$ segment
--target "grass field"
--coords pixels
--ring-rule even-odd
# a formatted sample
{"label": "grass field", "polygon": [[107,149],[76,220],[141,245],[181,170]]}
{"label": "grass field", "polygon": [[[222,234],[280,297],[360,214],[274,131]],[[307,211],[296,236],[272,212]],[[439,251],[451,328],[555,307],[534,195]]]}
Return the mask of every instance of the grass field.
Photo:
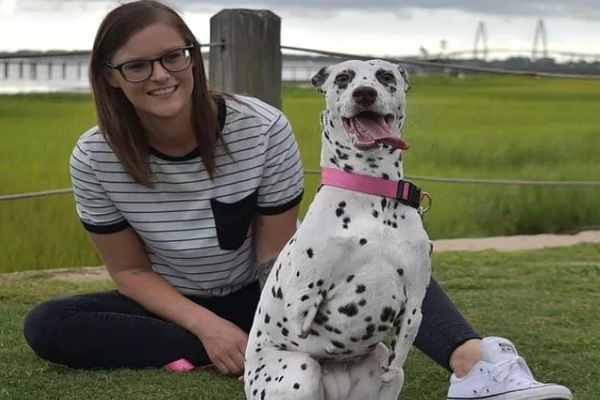
{"label": "grass field", "polygon": [[[597,400],[600,392],[600,319],[593,317],[600,308],[600,246],[581,246],[514,253],[481,252],[469,253],[434,253],[434,273],[458,306],[481,334],[506,336],[515,343],[538,379],[567,385],[574,393],[576,400]],[[26,345],[22,336],[22,321],[24,313],[34,304],[55,296],[111,288],[109,282],[77,283],[48,279],[46,272],[41,271],[18,278],[8,275],[0,276],[0,400],[88,400],[153,400],[157,399],[240,400],[244,398],[241,385],[233,379],[206,372],[195,372],[176,375],[161,370],[137,371],[74,371],[38,360]],[[443,399],[447,390],[448,373],[414,349],[408,358],[403,399],[422,400]]]}
{"label": "grass field", "polygon": [[[448,77],[414,77],[409,95],[408,122],[404,134],[413,147],[405,155],[405,173],[411,175],[474,178],[545,180],[600,180],[600,82],[500,76],[496,77],[474,76],[462,80]],[[432,238],[475,237],[496,235],[562,232],[600,225],[599,187],[524,187],[417,182],[434,196],[434,207],[427,215],[427,227]],[[0,195],[69,187],[68,159],[76,139],[95,122],[90,97],[82,95],[27,95],[23,96],[0,96],[0,172]],[[0,242],[4,245],[0,257],[0,271],[64,267],[99,264],[76,217],[71,195],[46,198],[0,202]],[[286,88],[283,100],[284,110],[289,117],[299,140],[305,168],[317,170],[320,145],[318,118],[324,100],[311,89]],[[317,182],[317,175],[306,174],[307,191],[302,207],[303,212],[312,198]]]}

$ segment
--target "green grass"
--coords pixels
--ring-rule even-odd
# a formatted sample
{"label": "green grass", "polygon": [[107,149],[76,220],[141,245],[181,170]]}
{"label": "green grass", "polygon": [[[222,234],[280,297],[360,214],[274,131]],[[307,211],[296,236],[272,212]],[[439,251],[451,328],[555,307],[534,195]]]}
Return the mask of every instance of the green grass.
{"label": "green grass", "polygon": [[[462,79],[434,76],[412,78],[413,90],[409,93],[408,122],[404,134],[413,147],[404,156],[406,174],[444,177],[543,180],[600,180],[600,129],[598,124],[600,112],[600,82],[499,76],[472,76]],[[427,215],[427,227],[432,239],[460,237],[565,232],[591,226],[600,226],[599,187],[527,187],[437,183],[416,181],[434,197],[434,207]],[[83,95],[25,95],[21,96],[0,96],[0,132],[3,142],[0,151],[0,195],[69,187],[68,159],[76,139],[95,122],[90,97]],[[52,268],[99,264],[98,260],[76,218],[73,201],[69,194],[47,198],[0,202],[0,241],[3,245],[0,261],[0,271]],[[311,89],[285,88],[282,106],[296,131],[306,169],[318,169],[320,145],[318,115],[323,105],[323,98]],[[306,174],[307,190],[302,206],[303,213],[313,196],[317,182],[317,175]]]}
{"label": "green grass", "polygon": [[[574,247],[512,253],[485,252],[463,253],[434,253],[434,273],[457,305],[482,335],[501,335],[511,339],[525,357],[538,379],[566,384],[574,392],[576,400],[596,400],[600,391],[600,335],[600,320],[594,316],[600,308],[600,246],[583,245]],[[48,272],[36,272],[16,279],[8,276],[0,277],[0,399],[121,400],[181,399],[232,400],[243,399],[241,385],[233,379],[206,372],[196,372],[175,375],[161,370],[131,371],[75,371],[39,360],[25,344],[21,330],[24,313],[36,303],[56,296],[109,288],[108,282],[86,283],[73,283],[48,278]],[[406,368],[406,380],[403,398],[417,400],[443,399],[447,388],[448,374],[418,351],[412,350]]]}

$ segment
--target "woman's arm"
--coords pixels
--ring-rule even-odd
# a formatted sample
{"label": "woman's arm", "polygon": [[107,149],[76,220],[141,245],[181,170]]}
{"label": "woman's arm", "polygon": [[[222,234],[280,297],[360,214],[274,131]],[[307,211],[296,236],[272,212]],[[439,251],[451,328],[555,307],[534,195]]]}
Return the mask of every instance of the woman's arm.
{"label": "woman's arm", "polygon": [[255,251],[258,268],[259,281],[262,288],[277,257],[285,245],[291,238],[296,230],[299,211],[299,204],[281,214],[273,215],[257,215],[254,225]]}
{"label": "woman's arm", "polygon": [[186,329],[196,335],[203,344],[211,360],[221,372],[229,374],[239,374],[243,369],[243,358],[248,335],[236,326],[188,299],[180,293],[166,280],[152,270],[150,262],[141,241],[132,228],[128,226],[125,230],[108,234],[90,234],[92,240],[119,292],[135,301],[151,312]]}

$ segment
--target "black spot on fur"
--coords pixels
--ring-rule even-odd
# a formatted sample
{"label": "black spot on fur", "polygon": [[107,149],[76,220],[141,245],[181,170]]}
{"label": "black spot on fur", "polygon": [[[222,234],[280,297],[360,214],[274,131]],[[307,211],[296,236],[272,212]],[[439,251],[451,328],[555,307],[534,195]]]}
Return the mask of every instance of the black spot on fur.
{"label": "black spot on fur", "polygon": [[349,155],[345,153],[338,149],[335,150],[335,151],[337,155],[340,160],[347,160],[349,159]]}
{"label": "black spot on fur", "polygon": [[343,349],[345,348],[345,345],[342,343],[338,341],[333,340],[333,341],[330,342],[334,345],[334,346],[338,348]]}
{"label": "black spot on fur", "polygon": [[347,283],[351,282],[355,277],[355,275],[351,274],[353,275],[349,275],[346,280]]}
{"label": "black spot on fur", "polygon": [[313,258],[314,254],[313,250],[311,249],[313,248],[310,248],[306,250],[306,252],[309,258]]}
{"label": "black spot on fur", "polygon": [[362,246],[366,244],[367,243],[367,239],[363,238],[362,237],[359,241],[359,244]]}
{"label": "black spot on fur", "polygon": [[382,322],[387,322],[388,320],[391,322],[392,322],[395,316],[395,310],[392,308],[388,306],[386,306],[382,311],[380,318]]}
{"label": "black spot on fur", "polygon": [[356,316],[354,315],[358,314],[358,309],[355,303],[352,302],[338,308],[338,312],[346,315],[349,317]]}
{"label": "black spot on fur", "polygon": [[397,268],[397,272],[399,276],[403,276],[404,275],[404,271],[403,268],[399,268],[398,270]]}
{"label": "black spot on fur", "polygon": [[360,294],[361,293],[365,292],[366,288],[365,285],[360,284],[358,285],[357,285],[356,289],[356,293]]}
{"label": "black spot on fur", "polygon": [[319,312],[315,315],[314,322],[318,325],[322,325],[328,321],[329,319],[327,316]]}

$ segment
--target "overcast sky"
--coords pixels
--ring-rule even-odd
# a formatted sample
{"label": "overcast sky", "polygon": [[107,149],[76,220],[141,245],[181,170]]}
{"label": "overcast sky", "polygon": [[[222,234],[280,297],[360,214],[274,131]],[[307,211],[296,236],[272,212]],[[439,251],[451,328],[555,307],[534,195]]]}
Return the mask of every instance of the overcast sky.
{"label": "overcast sky", "polygon": [[[472,49],[478,22],[485,21],[489,48],[508,48],[531,49],[538,18],[544,18],[550,49],[600,53],[600,0],[218,0],[170,0],[182,13],[202,42],[209,42],[209,18],[223,8],[269,8],[282,17],[282,41],[284,45],[375,55],[402,55],[417,54],[420,48],[425,48],[431,53],[439,52],[441,40],[446,40],[448,50]],[[109,9],[117,5],[119,1],[95,0],[0,0],[0,50],[35,49],[89,49],[101,18]]]}

